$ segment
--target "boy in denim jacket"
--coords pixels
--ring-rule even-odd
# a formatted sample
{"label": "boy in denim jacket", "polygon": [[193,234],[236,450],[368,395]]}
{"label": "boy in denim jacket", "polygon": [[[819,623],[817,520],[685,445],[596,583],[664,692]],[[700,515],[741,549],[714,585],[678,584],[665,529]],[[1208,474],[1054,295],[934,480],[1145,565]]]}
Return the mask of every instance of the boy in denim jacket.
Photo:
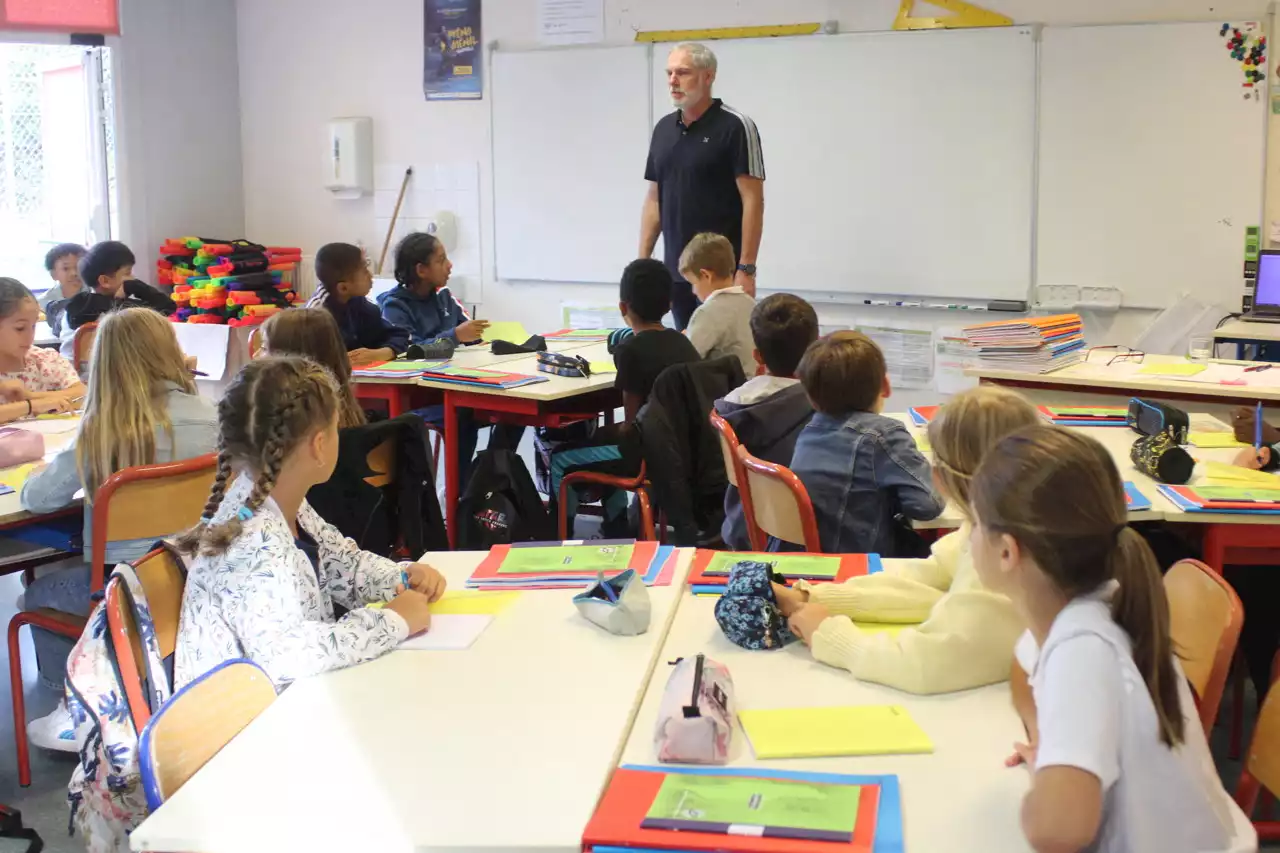
{"label": "boy in denim jacket", "polygon": [[809,348],[796,371],[816,412],[796,442],[791,468],[805,486],[813,505],[823,550],[828,553],[874,553],[894,558],[894,518],[899,515],[912,520],[936,519],[946,504],[933,489],[930,467],[902,422],[880,415],[891,390],[883,354],[874,342],[859,332],[843,330],[818,341]]}

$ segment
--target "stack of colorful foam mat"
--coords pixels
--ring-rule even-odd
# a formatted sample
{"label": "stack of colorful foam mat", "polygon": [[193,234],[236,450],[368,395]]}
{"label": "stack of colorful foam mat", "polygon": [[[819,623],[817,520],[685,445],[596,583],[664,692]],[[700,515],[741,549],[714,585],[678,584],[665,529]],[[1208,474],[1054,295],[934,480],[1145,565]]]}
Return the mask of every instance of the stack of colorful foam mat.
{"label": "stack of colorful foam mat", "polygon": [[611,578],[633,568],[647,586],[671,585],[677,557],[675,548],[653,542],[638,542],[631,540],[594,540],[590,542],[573,541],[546,543],[523,543],[495,546],[466,583],[467,587],[486,590],[583,588],[592,585],[602,573],[605,578]]}
{"label": "stack of colorful foam mat", "polygon": [[640,851],[679,853],[902,853],[904,846],[900,788],[896,775],[853,775],[754,768],[691,767],[624,765],[615,772],[583,835],[582,848],[593,853],[636,853]]}
{"label": "stack of colorful foam mat", "polygon": [[172,318],[175,322],[222,324],[233,326],[258,325],[279,311],[290,307],[297,299],[294,287],[302,249],[264,246],[245,240],[222,240],[194,237],[171,238],[162,245],[157,263],[157,284],[171,287],[171,296],[179,308]]}

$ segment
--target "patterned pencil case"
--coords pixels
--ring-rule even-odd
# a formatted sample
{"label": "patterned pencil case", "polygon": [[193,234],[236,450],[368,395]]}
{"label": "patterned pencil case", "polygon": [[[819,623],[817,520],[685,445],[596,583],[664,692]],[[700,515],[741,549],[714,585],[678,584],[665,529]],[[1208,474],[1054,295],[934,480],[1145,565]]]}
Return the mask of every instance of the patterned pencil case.
{"label": "patterned pencil case", "polygon": [[549,352],[539,352],[537,358],[539,371],[556,375],[574,378],[588,378],[591,374],[589,363],[579,356],[573,356]]}
{"label": "patterned pencil case", "polygon": [[663,695],[655,731],[655,747],[659,761],[668,763],[725,764],[729,757],[735,719],[733,682],[727,667],[700,654],[693,658],[684,658],[675,662]]}
{"label": "patterned pencil case", "polygon": [[626,636],[642,634],[648,630],[651,618],[651,605],[648,591],[641,578],[632,568],[610,579],[604,579],[602,573],[594,585],[586,591],[574,597],[573,601],[580,614],[593,623],[614,634]]}

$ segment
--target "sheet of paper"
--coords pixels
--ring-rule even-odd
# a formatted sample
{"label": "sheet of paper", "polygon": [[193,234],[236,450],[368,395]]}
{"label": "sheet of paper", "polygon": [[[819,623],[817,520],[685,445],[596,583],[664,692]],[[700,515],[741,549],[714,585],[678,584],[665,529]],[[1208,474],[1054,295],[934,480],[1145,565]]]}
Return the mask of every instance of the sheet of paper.
{"label": "sheet of paper", "polygon": [[1246,443],[1237,441],[1231,432],[1204,432],[1190,431],[1187,443],[1194,447],[1207,449],[1214,448],[1241,448],[1251,446]]}
{"label": "sheet of paper", "polygon": [[517,592],[494,592],[459,590],[449,590],[439,600],[430,606],[433,619],[442,615],[483,615],[496,616],[512,605],[521,594]]}
{"label": "sheet of paper", "polygon": [[486,342],[501,340],[516,344],[524,344],[531,337],[520,322],[512,322],[501,321],[492,322],[482,335],[482,340]]}
{"label": "sheet of paper", "polygon": [[894,388],[913,389],[931,388],[933,384],[935,355],[932,327],[920,324],[898,323],[861,323],[855,328],[877,343],[884,355],[891,384]]}
{"label": "sheet of paper", "polygon": [[1245,485],[1255,488],[1280,490],[1280,476],[1271,473],[1240,467],[1226,463],[1202,459],[1199,463],[1202,480],[1210,482],[1197,481],[1197,485]]}
{"label": "sheet of paper", "polygon": [[540,43],[550,45],[596,43],[604,41],[604,0],[539,0],[537,10],[538,39]]}
{"label": "sheet of paper", "polygon": [[561,303],[562,313],[562,322],[565,328],[574,329],[613,329],[621,327],[624,323],[618,311],[617,304],[609,305],[600,305],[575,301],[566,301]]}
{"label": "sheet of paper", "polygon": [[1233,429],[1230,425],[1210,414],[1201,412],[1197,413],[1189,413],[1189,430],[1195,433],[1232,433]]}
{"label": "sheet of paper", "polygon": [[433,613],[429,630],[425,632],[407,639],[398,646],[399,650],[435,650],[444,651],[468,649],[493,621],[494,617],[490,615],[462,614],[451,614],[437,615]]}
{"label": "sheet of paper", "polygon": [[197,357],[196,369],[208,375],[200,378],[215,381],[223,379],[225,374],[230,340],[231,327],[225,325],[205,324],[175,323],[173,327],[178,339],[180,347],[185,355]]}
{"label": "sheet of paper", "polygon": [[611,361],[591,361],[589,365],[592,374],[613,374],[617,372],[616,364]]}
{"label": "sheet of paper", "polygon": [[11,423],[12,426],[46,435],[56,435],[75,431],[79,425],[80,419],[78,415],[67,417],[53,417],[47,418],[43,416]]}
{"label": "sheet of paper", "polygon": [[32,470],[36,467],[36,463],[30,463],[3,470],[0,470],[0,484],[7,486],[16,491],[20,492],[27,478]]}
{"label": "sheet of paper", "polygon": [[957,326],[944,326],[938,328],[935,334],[935,379],[938,392],[942,394],[955,394],[978,385],[980,381],[975,377],[966,376],[964,371],[973,365],[975,361],[970,352],[962,328]]}
{"label": "sheet of paper", "polygon": [[642,827],[745,834],[747,826],[797,831],[793,833],[770,833],[774,835],[838,842],[851,840],[857,821],[861,787],[854,785],[841,785],[744,777],[729,777],[671,774],[666,777],[646,815]]}
{"label": "sheet of paper", "polygon": [[1146,363],[1137,372],[1141,375],[1164,376],[1183,378],[1193,376],[1202,373],[1207,369],[1207,365],[1193,362],[1175,363]]}
{"label": "sheet of paper", "polygon": [[856,756],[931,753],[934,744],[902,706],[840,706],[741,711],[739,717],[757,759],[773,759],[836,756]]}

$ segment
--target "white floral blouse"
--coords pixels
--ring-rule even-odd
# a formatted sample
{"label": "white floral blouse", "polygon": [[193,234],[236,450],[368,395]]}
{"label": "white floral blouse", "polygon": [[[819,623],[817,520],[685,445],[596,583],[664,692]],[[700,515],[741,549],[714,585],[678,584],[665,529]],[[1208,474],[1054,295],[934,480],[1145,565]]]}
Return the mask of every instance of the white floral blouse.
{"label": "white floral blouse", "polygon": [[[364,608],[365,603],[390,600],[400,580],[399,564],[361,550],[303,502],[297,517],[297,526],[316,542],[319,554],[318,571],[300,547],[274,501],[268,499],[221,556],[195,558],[188,573],[175,653],[175,690],[227,659],[250,658],[270,675],[278,691],[296,679],[371,660],[395,648],[409,634],[407,622],[390,610]],[[229,488],[214,520],[215,524],[237,513],[253,488],[251,478],[241,474]],[[334,601],[351,611],[335,621]]]}

